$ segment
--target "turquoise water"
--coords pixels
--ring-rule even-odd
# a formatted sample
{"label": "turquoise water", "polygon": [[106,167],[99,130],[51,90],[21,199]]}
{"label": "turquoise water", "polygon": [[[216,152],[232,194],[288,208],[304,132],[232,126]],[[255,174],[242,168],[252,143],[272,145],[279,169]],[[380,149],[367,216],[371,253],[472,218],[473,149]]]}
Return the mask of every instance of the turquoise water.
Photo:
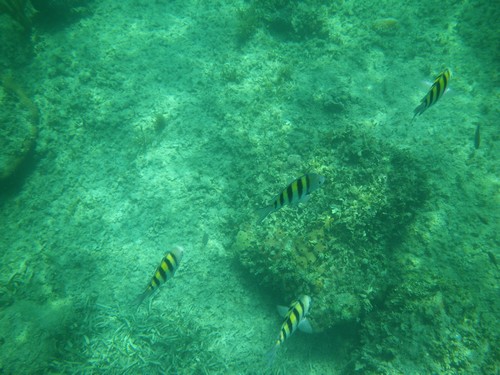
{"label": "turquoise water", "polygon": [[[493,2],[422,1],[412,5],[395,1],[302,1],[87,1],[79,0],[53,11],[33,2],[38,14],[26,7],[28,26],[1,7],[9,1],[0,1],[0,97],[2,142],[19,137],[13,152],[3,146],[0,205],[0,374],[74,373],[231,374],[498,374],[499,370],[499,158],[498,111],[499,11]],[[288,305],[302,293],[312,297],[309,319],[315,333],[295,333],[277,349],[275,362],[267,369],[265,354],[272,348],[283,322],[275,305]],[[281,208],[256,226],[258,209],[267,205],[292,181],[306,173],[320,173],[326,181],[305,203]],[[185,252],[175,276],[137,309],[133,302],[145,289],[164,255],[180,245]],[[448,92],[412,122],[413,112],[445,67],[452,71]],[[474,134],[479,123],[482,137],[476,149]]]}

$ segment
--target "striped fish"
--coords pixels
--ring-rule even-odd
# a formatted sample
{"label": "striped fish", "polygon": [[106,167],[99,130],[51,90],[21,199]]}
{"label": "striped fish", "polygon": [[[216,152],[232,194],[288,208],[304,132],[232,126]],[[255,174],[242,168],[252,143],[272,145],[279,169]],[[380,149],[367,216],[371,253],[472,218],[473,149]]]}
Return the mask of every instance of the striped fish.
{"label": "striped fish", "polygon": [[288,307],[282,306],[277,306],[280,313],[284,318],[278,337],[274,345],[268,353],[269,365],[273,362],[278,348],[298,329],[307,333],[312,333],[312,328],[309,322],[306,318],[310,310],[311,304],[311,298],[306,295],[302,295]]}
{"label": "striped fish", "polygon": [[259,210],[259,218],[256,224],[259,224],[271,213],[278,210],[288,204],[297,204],[301,202],[306,202],[309,198],[311,193],[319,188],[324,183],[325,179],[322,175],[311,173],[302,176],[291,183],[277,196],[271,204]]}
{"label": "striped fish", "polygon": [[477,124],[474,136],[474,145],[475,149],[478,149],[480,146],[480,124]]}
{"label": "striped fish", "polygon": [[449,81],[451,77],[451,70],[447,68],[442,72],[435,78],[434,82],[429,91],[422,99],[420,104],[416,107],[414,111],[414,115],[413,120],[418,115],[420,115],[426,111],[429,107],[436,103],[439,99],[445,92],[448,86]]}
{"label": "striped fish", "polygon": [[166,254],[163,258],[160,264],[156,270],[147,287],[146,290],[137,297],[135,303],[137,307],[148,297],[156,291],[160,286],[173,277],[179,265],[183,255],[183,248],[177,246],[174,250]]}

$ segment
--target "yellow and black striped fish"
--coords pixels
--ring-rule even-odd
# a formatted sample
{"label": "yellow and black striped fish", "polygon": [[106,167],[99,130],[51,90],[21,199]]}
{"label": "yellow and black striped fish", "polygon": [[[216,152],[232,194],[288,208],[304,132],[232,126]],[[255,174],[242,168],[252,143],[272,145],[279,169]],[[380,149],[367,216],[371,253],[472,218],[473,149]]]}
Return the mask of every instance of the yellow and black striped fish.
{"label": "yellow and black striped fish", "polygon": [[165,255],[162,260],[160,264],[156,270],[152,278],[145,291],[137,297],[135,302],[137,307],[148,297],[152,294],[164,283],[168,280],[173,277],[179,265],[183,255],[183,249],[180,247],[176,247],[175,249]]}
{"label": "yellow and black striped fish", "polygon": [[259,217],[257,224],[261,223],[264,218],[271,213],[278,210],[287,204],[296,204],[302,202],[306,202],[310,196],[311,193],[316,190],[324,183],[325,179],[323,176],[314,173],[310,173],[302,176],[291,183],[274,199],[273,203],[259,210]]}
{"label": "yellow and black striped fish", "polygon": [[279,312],[285,317],[281,327],[278,337],[274,345],[268,353],[269,365],[273,362],[277,350],[283,343],[289,337],[298,329],[307,333],[312,333],[312,328],[309,322],[306,318],[311,308],[311,298],[306,295],[302,295],[288,307],[282,306],[278,306]]}
{"label": "yellow and black striped fish", "polygon": [[417,115],[421,115],[423,113],[431,106],[436,103],[439,99],[445,92],[448,86],[449,81],[451,77],[451,70],[447,68],[437,76],[434,81],[429,91],[422,99],[420,104],[415,108],[414,113],[413,121]]}

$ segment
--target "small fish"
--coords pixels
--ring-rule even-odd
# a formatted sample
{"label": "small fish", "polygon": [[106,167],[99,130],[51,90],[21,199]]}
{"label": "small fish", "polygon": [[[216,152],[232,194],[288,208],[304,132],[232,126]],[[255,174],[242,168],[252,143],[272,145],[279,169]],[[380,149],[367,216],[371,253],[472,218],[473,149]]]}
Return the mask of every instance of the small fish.
{"label": "small fish", "polygon": [[183,248],[177,246],[175,249],[165,255],[162,260],[160,264],[156,270],[152,278],[145,291],[136,298],[135,303],[138,308],[142,302],[154,292],[164,283],[168,280],[173,277],[179,265],[183,255]]}
{"label": "small fish", "polygon": [[478,149],[480,146],[480,124],[477,124],[474,137],[474,145],[475,149]]}
{"label": "small fish", "polygon": [[207,232],[205,232],[202,239],[202,248],[205,248],[208,243],[209,239],[209,236]]}
{"label": "small fish", "polygon": [[298,329],[307,333],[312,333],[312,328],[306,317],[310,311],[312,299],[306,295],[302,295],[288,307],[282,306],[278,306],[278,310],[284,318],[278,337],[274,345],[268,353],[268,366],[273,363],[277,350],[284,342],[287,339]]}
{"label": "small fish", "polygon": [[302,176],[291,183],[274,199],[273,203],[259,210],[259,218],[256,224],[259,224],[271,213],[278,210],[287,204],[297,204],[301,202],[306,202],[309,198],[311,193],[319,188],[325,182],[325,177],[314,173],[310,173]]}
{"label": "small fish", "polygon": [[492,252],[488,251],[487,254],[491,263],[498,269],[498,264],[495,256]]}
{"label": "small fish", "polygon": [[422,99],[420,104],[415,108],[414,113],[413,121],[417,115],[421,115],[427,109],[438,101],[438,100],[445,92],[447,88],[449,81],[451,77],[451,70],[447,68],[437,76],[434,81],[429,91]]}

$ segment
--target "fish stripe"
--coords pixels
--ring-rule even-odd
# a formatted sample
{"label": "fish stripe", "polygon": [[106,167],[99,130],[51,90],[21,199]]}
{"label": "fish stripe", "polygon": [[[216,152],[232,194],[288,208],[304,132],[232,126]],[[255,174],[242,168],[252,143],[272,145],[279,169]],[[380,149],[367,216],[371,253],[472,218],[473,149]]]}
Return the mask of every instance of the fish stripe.
{"label": "fish stripe", "polygon": [[436,99],[436,100],[441,97],[444,91],[443,89],[444,87],[444,83],[442,79],[440,79],[436,84],[437,91],[438,93]]}
{"label": "fish stripe", "polygon": [[297,326],[300,321],[301,320],[303,311],[301,307],[300,306],[296,306],[294,310],[292,315],[293,315],[295,320],[294,325]]}
{"label": "fish stripe", "polygon": [[444,92],[445,86],[445,82],[444,84],[443,79],[440,79],[437,83],[438,94],[436,100],[441,97]]}
{"label": "fish stripe", "polygon": [[427,104],[426,106],[428,107],[432,105],[434,100],[435,90],[434,92],[435,88],[436,87],[432,87],[429,93],[428,100],[427,99]]}
{"label": "fish stripe", "polygon": [[299,300],[295,308],[298,313],[298,317],[300,320],[303,316],[305,309],[304,305],[303,305],[302,301]]}
{"label": "fish stripe", "polygon": [[444,86],[444,91],[445,91],[448,85],[448,83],[450,76],[449,71],[446,71],[444,75],[443,74]]}
{"label": "fish stripe", "polygon": [[287,336],[285,328],[283,327],[280,332],[280,336],[278,340],[277,341],[277,345],[281,345],[286,339],[286,334]]}
{"label": "fish stripe", "polygon": [[174,254],[175,253],[171,253],[168,255],[170,255],[173,261],[173,263],[175,266],[176,269],[179,263],[179,260],[177,258]]}
{"label": "fish stripe", "polygon": [[164,264],[163,262],[162,265],[158,268],[157,277],[158,279],[158,275],[160,276],[164,283],[167,279],[167,275],[163,266]]}
{"label": "fish stripe", "polygon": [[449,75],[449,70],[447,69],[439,75],[435,82],[435,84],[438,88],[438,93],[437,97],[435,101],[443,95],[446,90],[448,85]]}
{"label": "fish stripe", "polygon": [[289,322],[290,321],[293,328],[293,330],[295,330],[298,323],[299,316],[298,315],[296,310],[293,310],[290,316]]}
{"label": "fish stripe", "polygon": [[303,183],[302,178],[299,178],[297,181],[297,186],[298,198],[300,199],[302,197],[303,191]]}
{"label": "fish stripe", "polygon": [[289,318],[286,322],[286,339],[293,331],[293,325],[290,319]]}
{"label": "fish stripe", "polygon": [[285,195],[284,197],[285,191],[284,191],[282,192],[281,193],[279,199],[279,204],[280,202],[279,206],[282,207],[285,203]]}
{"label": "fish stripe", "polygon": [[293,196],[294,192],[293,185],[294,185],[293,183],[288,186],[286,191],[287,199],[287,203],[289,203],[293,202]]}
{"label": "fish stripe", "polygon": [[172,264],[171,258],[167,256],[165,259],[164,264],[165,262],[168,268],[169,272],[169,273],[173,273],[175,269],[174,264]]}
{"label": "fish stripe", "polygon": [[162,262],[159,268],[161,268],[165,273],[168,269],[168,266],[166,262],[164,261],[162,261]]}
{"label": "fish stripe", "polygon": [[444,76],[446,77],[443,77],[444,84],[443,95],[446,91],[448,86],[448,77]]}
{"label": "fish stripe", "polygon": [[159,277],[156,276],[156,273],[153,277],[153,280],[152,278],[155,288],[159,285],[161,284],[161,280],[157,278]]}
{"label": "fish stripe", "polygon": [[281,332],[281,334],[280,335],[282,339],[282,341],[286,340],[286,338],[288,335],[287,327],[286,324],[282,327]]}

